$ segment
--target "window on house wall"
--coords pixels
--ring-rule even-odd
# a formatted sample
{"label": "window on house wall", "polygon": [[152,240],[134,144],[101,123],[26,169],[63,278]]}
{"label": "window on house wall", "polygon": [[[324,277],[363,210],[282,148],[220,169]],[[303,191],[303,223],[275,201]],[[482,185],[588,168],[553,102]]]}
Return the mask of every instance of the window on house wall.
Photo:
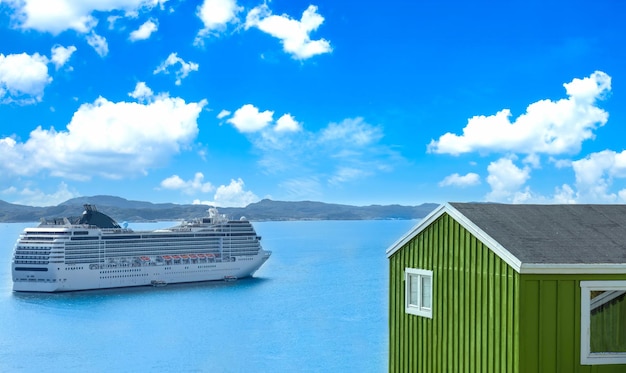
{"label": "window on house wall", "polygon": [[615,364],[626,364],[626,281],[581,281],[580,285],[581,289],[581,364],[586,365]]}
{"label": "window on house wall", "polygon": [[409,268],[405,268],[405,310],[407,313],[425,317],[432,318],[432,284],[433,272],[428,270]]}

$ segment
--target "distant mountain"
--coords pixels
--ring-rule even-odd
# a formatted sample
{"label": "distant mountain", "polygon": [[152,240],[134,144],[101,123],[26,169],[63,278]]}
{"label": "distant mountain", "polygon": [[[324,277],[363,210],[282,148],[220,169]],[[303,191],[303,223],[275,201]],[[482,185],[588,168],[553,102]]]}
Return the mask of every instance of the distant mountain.
{"label": "distant mountain", "polygon": [[251,204],[244,208],[219,208],[221,212],[232,216],[243,215],[252,220],[365,220],[388,219],[415,219],[424,217],[435,208],[438,204],[423,204],[419,206],[410,206],[390,205],[386,206],[374,205],[364,207],[338,204],[329,204],[320,202],[304,201],[297,202],[275,201],[265,199],[259,202]]}
{"label": "distant mountain", "polygon": [[[43,218],[79,216],[82,212],[84,204],[93,204],[101,211],[109,215],[119,222],[128,221],[144,221],[189,219],[206,215],[208,207],[204,205],[181,205],[169,203],[162,203],[156,204],[148,202],[127,200],[119,197],[103,195],[73,198],[56,206],[44,207],[36,207],[11,204],[0,200],[0,222],[21,222],[38,221]],[[428,203],[417,206],[385,205],[355,206],[308,201],[290,202],[265,199],[242,208],[219,208],[220,212],[234,219],[239,219],[242,215],[252,221],[283,220],[366,220],[389,219],[418,219],[424,217],[435,208],[437,204]]]}

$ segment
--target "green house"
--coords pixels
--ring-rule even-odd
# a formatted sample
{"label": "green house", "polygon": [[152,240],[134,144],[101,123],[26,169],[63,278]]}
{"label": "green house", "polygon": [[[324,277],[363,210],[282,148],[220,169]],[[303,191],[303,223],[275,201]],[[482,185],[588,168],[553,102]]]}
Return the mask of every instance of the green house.
{"label": "green house", "polygon": [[475,203],[448,203],[438,207],[387,250],[390,271],[389,368],[390,372],[568,372],[626,372],[626,205],[518,205]]}

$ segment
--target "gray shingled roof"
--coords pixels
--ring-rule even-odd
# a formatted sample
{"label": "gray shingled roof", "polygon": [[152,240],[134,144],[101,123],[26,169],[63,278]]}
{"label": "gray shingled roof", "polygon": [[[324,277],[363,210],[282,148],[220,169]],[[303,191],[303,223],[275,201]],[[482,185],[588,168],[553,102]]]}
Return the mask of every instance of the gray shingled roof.
{"label": "gray shingled roof", "polygon": [[540,205],[520,204],[516,205],[483,203],[450,203],[450,205],[516,257],[523,263],[552,264],[562,264],[626,263],[626,205]]}

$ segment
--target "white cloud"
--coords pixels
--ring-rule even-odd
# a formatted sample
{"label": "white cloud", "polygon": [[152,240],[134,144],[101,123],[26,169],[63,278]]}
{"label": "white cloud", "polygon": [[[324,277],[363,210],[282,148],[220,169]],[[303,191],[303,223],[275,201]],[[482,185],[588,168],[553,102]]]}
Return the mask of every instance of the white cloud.
{"label": "white cloud", "polygon": [[450,186],[463,187],[472,186],[480,184],[480,176],[475,173],[468,173],[465,175],[459,175],[458,173],[454,173],[444,178],[439,184],[439,186]]}
{"label": "white cloud", "polygon": [[572,82],[563,84],[569,97],[577,101],[590,105],[591,105],[598,99],[603,99],[606,94],[611,90],[611,77],[604,73],[599,71],[596,71],[589,77],[581,79],[577,78],[573,78]]}
{"label": "white cloud", "polygon": [[577,193],[577,201],[587,203],[616,203],[618,196],[614,193],[610,192],[610,188],[613,184],[614,179],[619,178],[626,178],[626,150],[620,153],[610,150],[605,150],[600,152],[590,154],[582,159],[572,162],[572,167],[575,173]]}
{"label": "white cloud", "polygon": [[244,181],[240,178],[237,180],[231,180],[231,182],[228,186],[222,185],[217,188],[214,199],[217,206],[244,207],[251,203],[257,202],[259,199],[253,192],[244,190]]}
{"label": "white cloud", "polygon": [[528,194],[528,189],[524,190],[522,188],[526,182],[530,177],[530,167],[520,168],[516,166],[511,158],[502,158],[489,164],[487,182],[491,186],[491,191],[487,196],[487,201],[502,202],[509,202],[518,203],[527,198]]}
{"label": "white cloud", "polygon": [[383,137],[383,133],[380,127],[373,126],[365,122],[363,118],[359,117],[344,120],[340,123],[331,123],[321,132],[320,141],[328,143],[331,142],[336,144],[338,143],[349,146],[363,147],[378,141]]}
{"label": "white cloud", "polygon": [[244,104],[241,108],[237,109],[231,118],[227,120],[227,122],[233,124],[238,131],[243,132],[256,132],[268,126],[273,120],[273,111],[269,111],[260,112],[258,108],[251,104]]}
{"label": "white cloud", "polygon": [[133,92],[129,93],[129,96],[138,100],[141,102],[144,102],[149,101],[153,98],[154,94],[152,90],[147,86],[145,82],[138,82]]}
{"label": "white cloud", "polygon": [[105,38],[92,32],[86,36],[87,43],[102,57],[106,56],[108,53],[108,44]]}
{"label": "white cloud", "polygon": [[110,30],[114,30],[117,22],[118,20],[122,19],[122,17],[118,15],[112,15],[107,17],[107,21],[109,25],[108,28]]}
{"label": "white cloud", "polygon": [[534,153],[530,154],[528,154],[523,160],[523,162],[527,164],[536,169],[541,168],[541,163],[540,156]]}
{"label": "white cloud", "polygon": [[148,20],[143,24],[136,30],[131,32],[129,36],[129,40],[134,41],[141,40],[145,40],[149,38],[152,34],[158,30],[158,24],[152,20]]}
{"label": "white cloud", "polygon": [[[269,172],[277,172],[289,170],[298,175],[293,179],[300,179],[314,174],[317,180],[325,178],[328,184],[335,186],[364,179],[381,172],[388,172],[393,169],[394,165],[405,161],[398,153],[381,143],[384,134],[382,126],[375,126],[368,123],[361,117],[345,119],[338,123],[331,123],[316,133],[305,131],[290,132],[264,131],[261,137],[256,139],[255,146],[264,153],[260,164]],[[294,163],[292,159],[298,159],[299,163]]]}
{"label": "white cloud", "polygon": [[45,87],[53,80],[48,74],[47,58],[36,53],[32,55],[22,53],[20,54],[0,55],[0,102],[17,102],[25,104],[38,102],[42,99]]}
{"label": "white cloud", "polygon": [[339,167],[329,179],[329,184],[340,184],[363,178],[372,174],[372,172],[366,169],[342,166],[343,167]]}
{"label": "white cloud", "polygon": [[[111,29],[122,12],[124,16],[136,18],[140,10],[149,11],[158,5],[162,10],[164,4],[168,0],[102,0],[92,1],[70,0],[9,0],[5,2],[13,9],[12,19],[17,27],[23,29],[32,29],[56,35],[67,30],[73,30],[84,35],[88,44],[102,57],[108,55],[108,45],[106,39],[93,31],[99,22],[98,18],[104,14],[113,12],[117,13],[107,17]],[[149,36],[150,23],[142,25],[143,29],[137,30],[136,37]]]}
{"label": "white cloud", "polygon": [[594,105],[597,99],[602,99],[611,89],[611,77],[598,70],[586,78],[573,80],[569,83],[564,84],[568,98],[556,101],[542,100],[529,105],[525,113],[512,122],[510,120],[511,113],[507,108],[491,116],[477,116],[470,118],[461,135],[446,133],[436,141],[432,140],[428,147],[429,152],[455,155],[472,152],[512,152],[526,154],[539,153],[552,154],[575,153],[580,151],[582,142],[594,138],[593,131],[607,122],[609,114]]}
{"label": "white cloud", "polygon": [[552,158],[551,157],[550,162],[554,164],[554,166],[558,169],[571,167],[571,165],[572,161],[569,159],[558,159]]}
{"label": "white cloud", "polygon": [[65,65],[72,55],[77,49],[75,46],[64,47],[59,45],[53,47],[51,53],[52,53],[51,57],[51,61],[55,64],[56,69],[58,69],[64,65]]}
{"label": "white cloud", "polygon": [[244,182],[240,177],[237,181],[233,179],[229,185],[222,185],[217,188],[213,201],[206,201],[194,200],[193,204],[200,204],[213,205],[219,207],[244,207],[252,203],[259,201],[259,199],[253,192],[244,190]]}
{"label": "white cloud", "polygon": [[87,180],[95,175],[111,178],[146,174],[148,168],[159,167],[166,163],[169,158],[191,143],[198,133],[197,119],[206,102],[186,103],[182,98],[172,98],[162,95],[147,104],[132,102],[113,102],[101,97],[90,104],[84,104],[79,107],[64,131],[39,127],[32,131],[28,140],[24,142],[18,142],[11,138],[0,139],[0,173],[31,176],[37,172],[48,171],[51,175],[81,180]]}
{"label": "white cloud", "polygon": [[552,203],[563,204],[573,204],[577,202],[575,193],[569,185],[565,184],[560,187],[555,188],[555,192]]}
{"label": "white cloud", "polygon": [[317,199],[322,197],[322,187],[318,177],[314,176],[307,176],[303,177],[285,180],[278,185],[291,200],[298,199]]}
{"label": "white cloud", "polygon": [[203,43],[203,39],[209,35],[218,33],[224,31],[228,23],[234,23],[238,22],[237,14],[243,10],[243,7],[237,5],[236,0],[204,0],[204,2],[198,7],[196,15],[200,18],[204,25],[204,28],[199,31],[193,44],[200,45]]}
{"label": "white cloud", "polygon": [[80,33],[89,33],[97,24],[99,20],[92,14],[99,12],[123,11],[131,15],[136,14],[139,9],[151,9],[158,5],[162,6],[168,0],[103,0],[93,1],[71,0],[10,0],[6,3],[15,10],[13,17],[17,22],[18,27],[25,29],[33,29],[54,34],[58,34],[66,30],[74,30]]}
{"label": "white cloud", "polygon": [[[238,131],[246,134],[255,147],[262,155],[258,163],[265,173],[275,174],[290,172],[294,175],[290,180],[300,180],[311,177],[320,180],[324,179],[333,186],[366,178],[375,173],[392,171],[394,164],[405,161],[399,154],[379,142],[383,137],[383,128],[366,123],[363,118],[348,118],[338,123],[332,123],[318,132],[309,132],[290,114],[284,114],[277,121],[273,121],[273,111],[261,111],[252,104],[246,104],[240,108],[226,121],[235,126]],[[285,189],[292,189],[287,182],[283,184]],[[229,115],[223,113],[222,119]]]}
{"label": "white cloud", "polygon": [[267,4],[262,4],[254,8],[248,12],[245,25],[246,29],[254,27],[281,40],[282,45],[285,52],[291,54],[293,58],[301,60],[307,59],[316,55],[331,52],[330,42],[324,39],[314,40],[310,40],[310,33],[316,30],[323,23],[324,19],[321,15],[317,13],[317,7],[311,4],[303,13],[300,21],[291,18],[287,15],[273,15]]}
{"label": "white cloud", "polygon": [[222,119],[228,116],[230,116],[231,112],[227,110],[221,110],[219,114],[217,116],[218,119]]}
{"label": "white cloud", "polygon": [[53,193],[48,194],[38,189],[31,189],[27,187],[19,190],[13,186],[2,191],[2,194],[11,199],[12,203],[30,206],[39,206],[43,207],[50,206],[55,206],[72,198],[78,197],[79,195],[75,190],[71,190],[66,183],[61,182]]}
{"label": "white cloud", "polygon": [[184,193],[190,195],[198,193],[207,193],[212,191],[215,189],[210,182],[204,182],[204,176],[201,172],[197,172],[194,176],[194,179],[185,181],[177,175],[174,175],[165,179],[161,182],[160,186],[165,189],[176,190],[180,190]]}
{"label": "white cloud", "polygon": [[[231,118],[227,119],[227,122],[233,125],[239,131],[243,133],[250,133],[263,131],[262,135],[267,142],[275,143],[286,138],[281,137],[277,134],[282,134],[298,132],[302,130],[301,124],[289,113],[283,114],[279,119],[274,122],[273,117],[274,111],[267,110],[260,113],[258,108],[251,104],[246,104],[235,111]],[[217,118],[222,119],[231,115],[231,111],[223,110],[218,114]],[[271,132],[262,130],[271,129]]]}
{"label": "white cloud", "polygon": [[280,132],[296,132],[302,129],[300,122],[299,124],[291,114],[285,114],[279,118],[276,122],[276,126],[274,127],[275,131]]}
{"label": "white cloud", "polygon": [[626,189],[623,189],[618,192],[618,195],[622,203],[626,203]]}
{"label": "white cloud", "polygon": [[180,64],[180,68],[175,71],[176,79],[175,85],[181,85],[182,79],[186,78],[191,71],[197,71],[199,67],[198,63],[191,62],[187,63],[181,58],[177,56],[177,53],[171,53],[164,62],[163,62],[154,70],[154,74],[162,73],[169,74],[169,67]]}

